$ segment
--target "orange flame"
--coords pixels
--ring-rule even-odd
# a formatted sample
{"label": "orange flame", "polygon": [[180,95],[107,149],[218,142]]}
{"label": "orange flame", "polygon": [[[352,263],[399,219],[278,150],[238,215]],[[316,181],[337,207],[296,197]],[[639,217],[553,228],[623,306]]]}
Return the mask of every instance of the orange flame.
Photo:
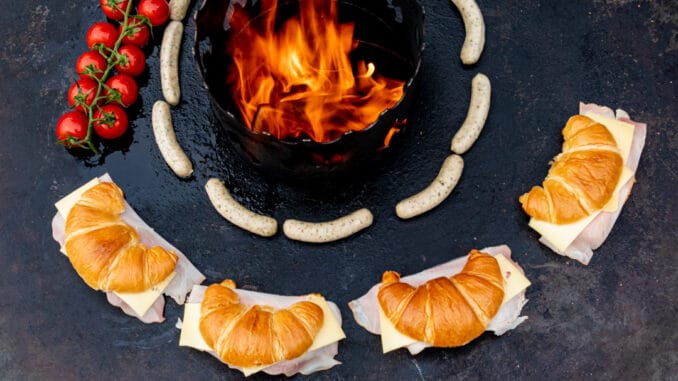
{"label": "orange flame", "polygon": [[395,134],[400,133],[402,128],[407,125],[407,119],[403,119],[402,121],[400,120],[396,120],[391,128],[385,137],[384,142],[382,148],[388,148]]}
{"label": "orange flame", "polygon": [[317,0],[299,0],[299,15],[289,19],[276,31],[277,0],[263,0],[261,9],[271,9],[263,16],[263,25],[258,28],[253,27],[254,23],[243,10],[237,8],[231,19],[231,26],[239,33],[232,38],[229,45],[229,51],[234,61],[234,68],[229,74],[229,81],[233,87],[234,99],[248,127],[257,132],[267,131],[279,139],[308,137],[317,142],[327,142],[338,138],[346,132],[364,129],[376,120],[381,112],[395,105],[403,95],[404,82],[377,75],[375,64],[358,61],[353,67],[349,54],[358,44],[353,38],[354,24],[338,24],[337,1]]}

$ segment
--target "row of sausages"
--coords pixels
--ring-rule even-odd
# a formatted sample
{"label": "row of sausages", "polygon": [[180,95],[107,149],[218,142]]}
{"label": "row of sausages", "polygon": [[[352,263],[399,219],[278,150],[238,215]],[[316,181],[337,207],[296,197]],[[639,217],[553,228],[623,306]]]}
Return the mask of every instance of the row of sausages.
{"label": "row of sausages", "polygon": [[[471,98],[465,121],[454,136],[451,145],[452,154],[446,158],[436,178],[422,191],[399,202],[396,206],[396,214],[402,219],[408,219],[422,214],[436,207],[450,195],[461,177],[464,165],[461,155],[470,149],[480,135],[490,109],[491,85],[487,76],[478,73],[472,81]],[[185,14],[184,0],[172,0],[178,20],[174,18],[166,28],[161,47],[160,57],[162,90],[165,101],[157,101],[153,107],[152,122],[156,142],[164,159],[177,176],[184,178],[191,176],[193,169],[192,163],[177,141],[172,122],[170,105],[178,105],[180,98],[179,73],[179,57],[183,28],[181,21]],[[373,223],[373,214],[364,208],[334,220],[322,222],[309,222],[291,219],[283,223],[283,232],[289,239],[314,243],[324,243],[343,239],[368,227]],[[278,225],[275,219],[251,211],[236,201],[221,180],[213,178],[206,183],[205,188],[211,202],[219,214],[238,227],[264,237],[276,235]],[[462,16],[466,30],[466,36],[460,57],[463,63],[469,65],[477,62],[482,52],[485,39],[485,30],[483,16],[474,0],[452,0]]]}

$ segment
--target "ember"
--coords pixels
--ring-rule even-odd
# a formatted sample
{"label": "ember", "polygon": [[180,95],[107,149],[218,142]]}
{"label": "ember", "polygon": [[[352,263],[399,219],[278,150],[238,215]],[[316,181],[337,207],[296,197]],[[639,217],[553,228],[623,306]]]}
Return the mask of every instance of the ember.
{"label": "ember", "polygon": [[403,96],[404,82],[379,75],[374,63],[351,59],[351,53],[359,44],[354,38],[354,23],[338,23],[337,1],[315,0],[303,0],[299,2],[299,14],[286,20],[281,27],[276,25],[278,14],[278,0],[264,0],[261,8],[270,10],[256,24],[242,8],[236,8],[231,19],[231,28],[242,31],[232,36],[227,48],[234,61],[227,79],[233,92],[233,98],[248,128],[256,133],[267,132],[281,140],[309,138],[317,142],[328,142],[340,138],[345,132],[363,130],[376,120],[383,111],[394,106]]}

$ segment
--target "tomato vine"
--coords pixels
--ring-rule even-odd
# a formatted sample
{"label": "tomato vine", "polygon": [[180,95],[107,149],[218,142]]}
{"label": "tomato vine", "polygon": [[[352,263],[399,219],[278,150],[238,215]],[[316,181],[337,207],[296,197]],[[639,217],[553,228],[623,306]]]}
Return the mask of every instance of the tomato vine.
{"label": "tomato vine", "polygon": [[[79,129],[73,129],[73,121],[82,121],[84,118],[61,118],[57,124],[57,142],[68,148],[82,148],[97,154],[98,150],[94,140],[96,135],[104,139],[112,139],[121,136],[127,130],[127,114],[121,109],[114,113],[105,111],[108,104],[118,104],[124,108],[131,105],[123,103],[123,99],[136,99],[137,94],[122,94],[120,89],[128,88],[138,92],[138,86],[114,87],[106,84],[114,71],[135,76],[144,71],[145,57],[139,48],[147,43],[147,38],[134,38],[146,28],[152,29],[151,19],[143,14],[132,15],[133,1],[125,0],[101,0],[101,8],[108,17],[119,21],[118,34],[114,44],[99,42],[93,43],[89,52],[81,55],[76,64],[76,69],[83,80],[88,79],[96,83],[95,89],[81,89],[81,82],[76,81],[73,86],[78,89],[76,95],[69,94],[69,99],[75,112],[84,113],[87,123]],[[86,136],[75,136],[68,131],[81,131],[86,128]],[[105,60],[104,66],[97,54]],[[88,30],[88,41],[91,35]],[[102,130],[106,128],[112,131]]]}

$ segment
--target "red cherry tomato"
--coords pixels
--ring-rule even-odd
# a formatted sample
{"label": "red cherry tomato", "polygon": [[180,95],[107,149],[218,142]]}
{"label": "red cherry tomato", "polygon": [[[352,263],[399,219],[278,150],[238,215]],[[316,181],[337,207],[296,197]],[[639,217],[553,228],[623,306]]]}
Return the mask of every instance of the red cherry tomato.
{"label": "red cherry tomato", "polygon": [[[150,33],[149,28],[140,17],[134,16],[128,19],[129,23],[129,27],[128,32],[122,39],[122,43],[136,46],[141,47],[145,46],[148,42],[150,37]],[[120,25],[117,33],[122,33],[122,25]]]}
{"label": "red cherry tomato", "polygon": [[102,44],[108,48],[113,49],[116,42],[119,36],[118,30],[111,24],[107,22],[97,22],[90,27],[87,32],[86,37],[87,45],[91,50],[97,44]]}
{"label": "red cherry tomato", "polygon": [[100,5],[105,15],[109,18],[115,20],[122,20],[124,17],[124,12],[127,8],[129,0],[100,0]]}
{"label": "red cherry tomato", "polygon": [[[90,78],[81,78],[73,83],[68,90],[68,101],[71,106],[82,112],[85,112],[85,108],[82,104],[83,100],[85,104],[91,106],[96,95],[98,84],[96,81]],[[76,105],[76,97],[80,97],[80,104]]]}
{"label": "red cherry tomato", "polygon": [[118,49],[118,53],[122,56],[126,57],[126,62],[123,64],[116,64],[116,70],[121,73],[127,74],[135,77],[139,75],[144,71],[145,67],[145,57],[143,51],[139,47],[132,45],[124,45]]}
{"label": "red cherry tomato", "polygon": [[80,140],[85,139],[88,129],[88,119],[85,114],[79,111],[72,111],[61,116],[56,125],[56,134],[58,141],[70,148],[72,147],[73,140]]}
{"label": "red cherry tomato", "polygon": [[101,107],[94,113],[95,122],[93,124],[95,132],[102,138],[107,139],[114,139],[120,137],[127,131],[128,125],[128,118],[126,113],[122,107],[116,104],[108,104]]}
{"label": "red cherry tomato", "polygon": [[80,76],[82,78],[90,78],[90,76],[86,73],[86,69],[91,66],[95,69],[93,73],[97,78],[101,78],[107,68],[107,62],[105,58],[100,54],[96,51],[87,51],[79,56],[76,62],[76,71]]}
{"label": "red cherry tomato", "polygon": [[138,7],[138,14],[142,15],[147,17],[153,26],[159,26],[164,24],[168,20],[170,11],[169,6],[166,0],[140,0]]}
{"label": "red cherry tomato", "polygon": [[[120,96],[120,101],[124,107],[128,107],[135,103],[138,97],[138,87],[136,82],[133,78],[128,75],[124,74],[119,74],[111,77],[106,83],[109,88],[118,92]],[[110,95],[110,91],[106,93]]]}

